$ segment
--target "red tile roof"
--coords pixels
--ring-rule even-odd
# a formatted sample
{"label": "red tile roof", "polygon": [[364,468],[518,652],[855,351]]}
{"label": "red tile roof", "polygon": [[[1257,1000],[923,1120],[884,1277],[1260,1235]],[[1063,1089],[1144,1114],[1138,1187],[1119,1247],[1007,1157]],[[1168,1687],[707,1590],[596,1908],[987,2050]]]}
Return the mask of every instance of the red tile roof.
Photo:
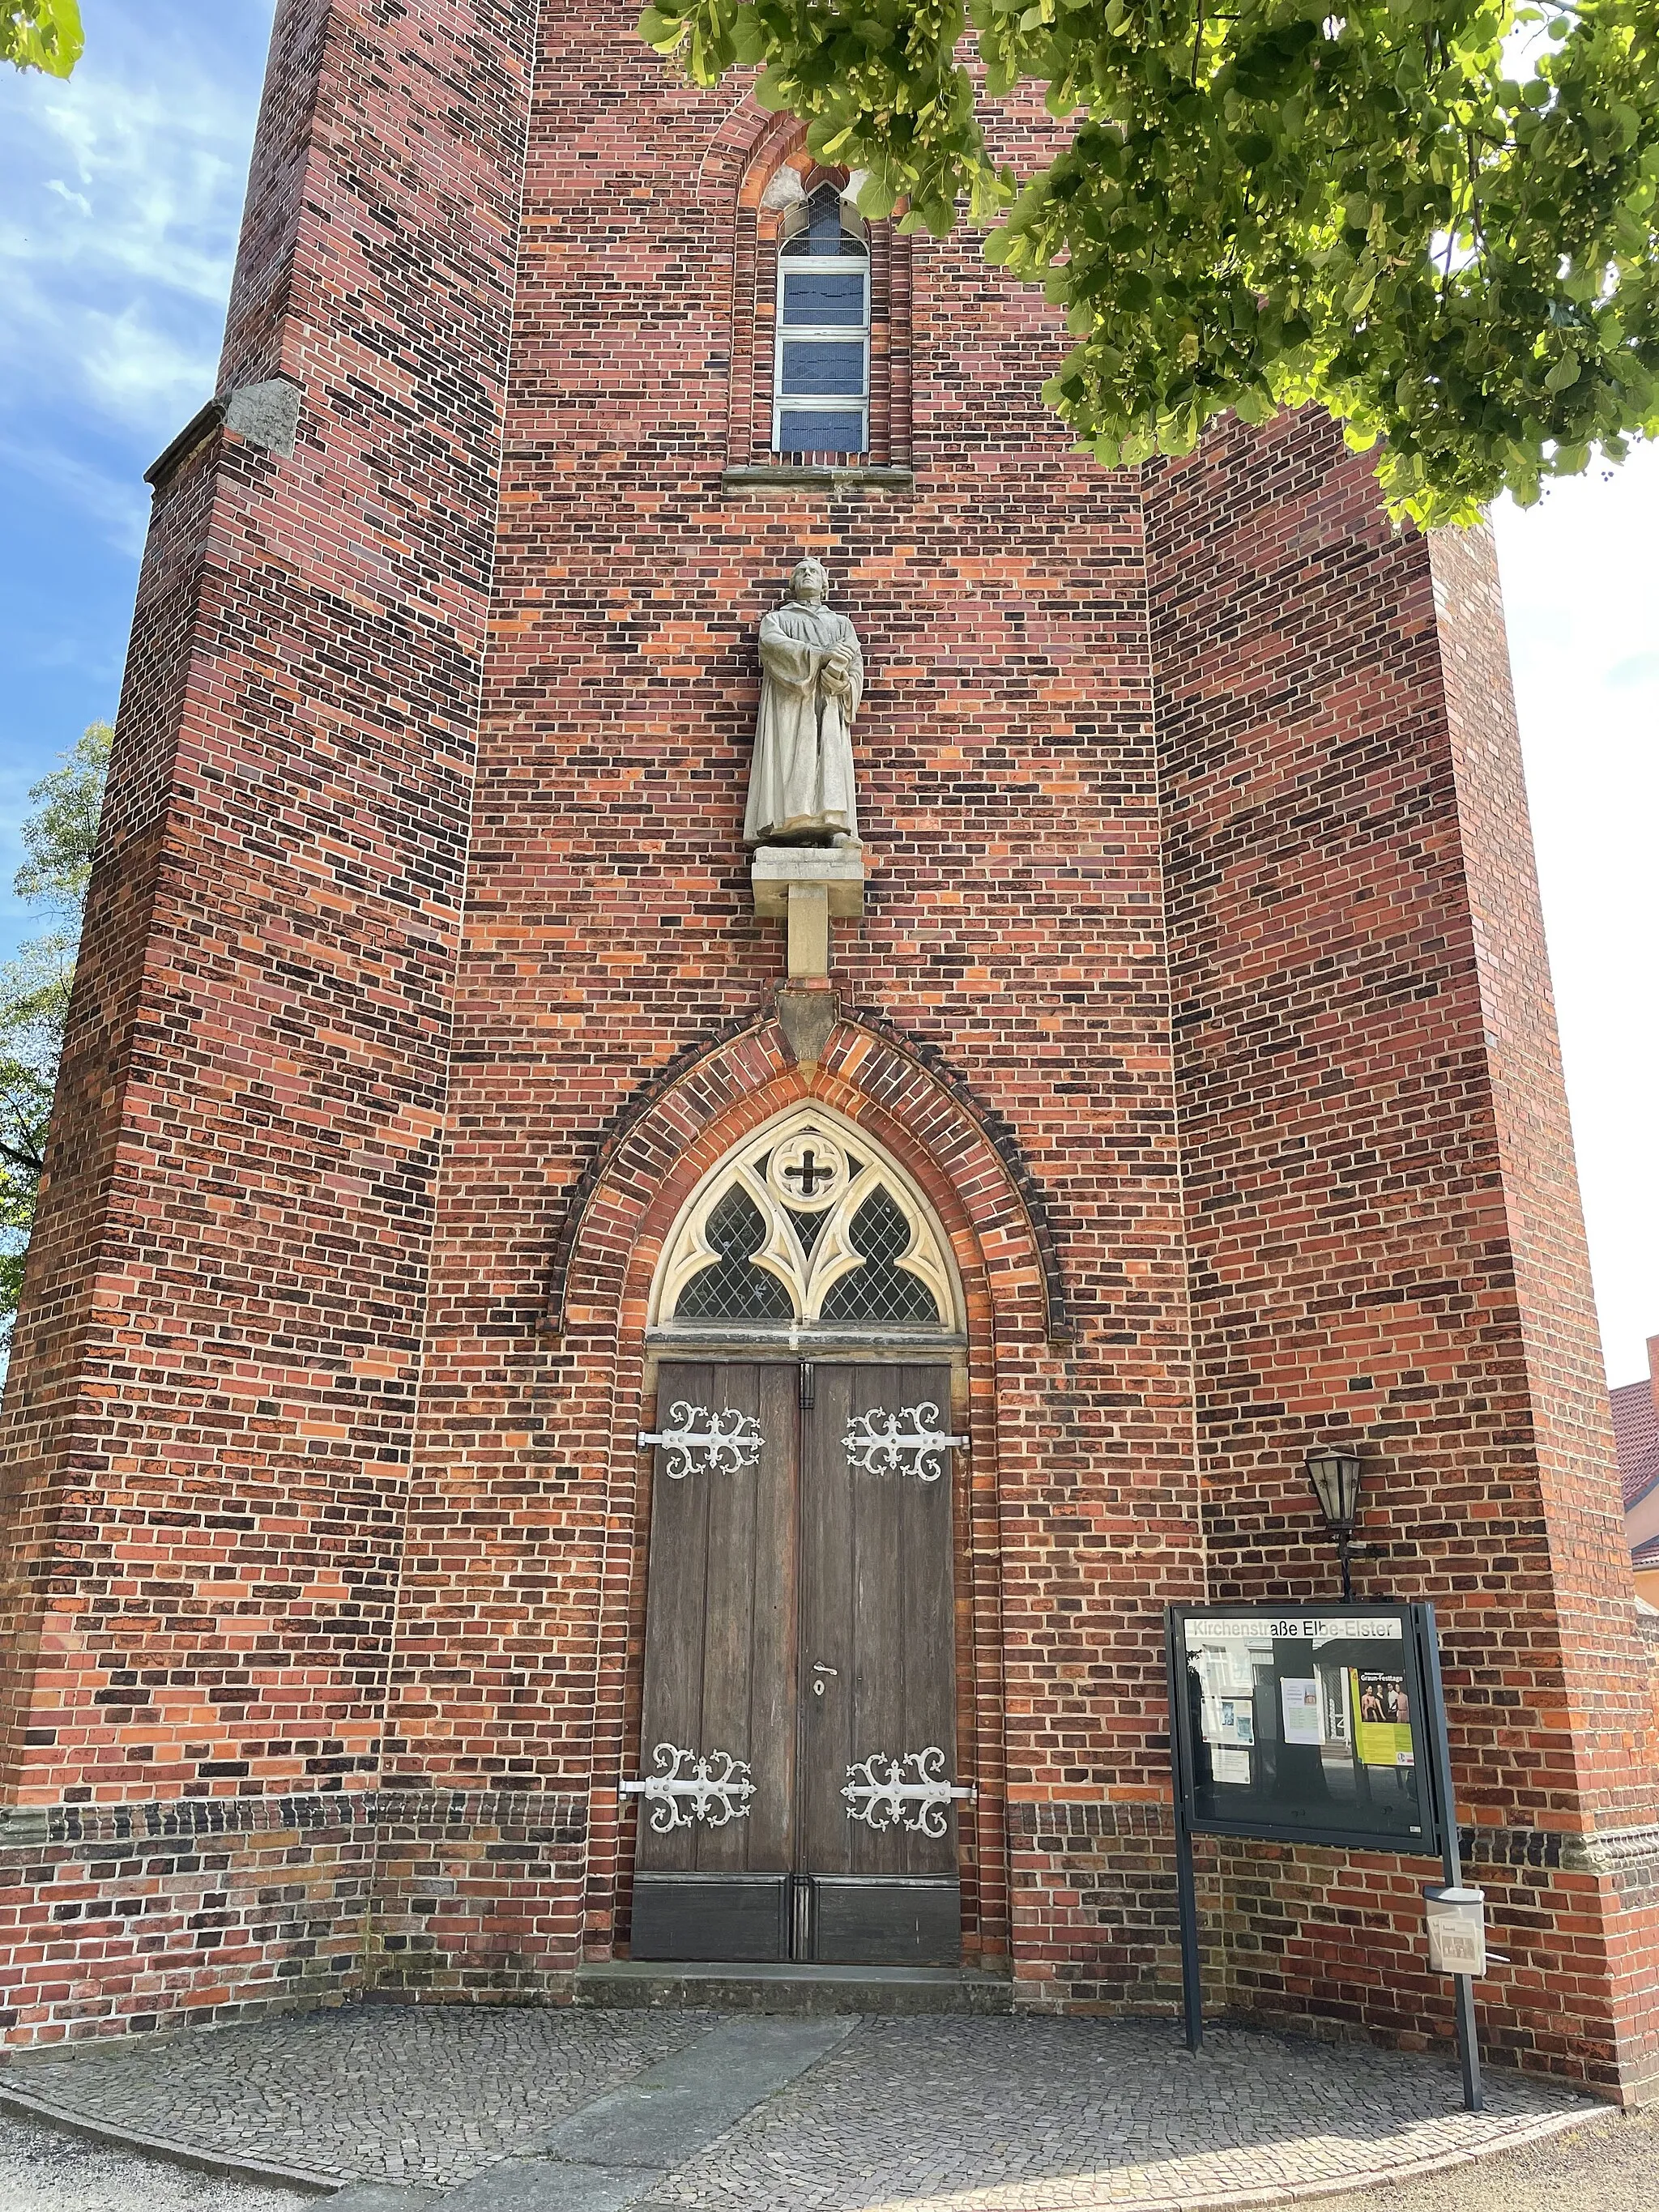
{"label": "red tile roof", "polygon": [[1626,1511],[1659,1478],[1659,1412],[1650,1379],[1644,1379],[1609,1391],[1624,1503]]}

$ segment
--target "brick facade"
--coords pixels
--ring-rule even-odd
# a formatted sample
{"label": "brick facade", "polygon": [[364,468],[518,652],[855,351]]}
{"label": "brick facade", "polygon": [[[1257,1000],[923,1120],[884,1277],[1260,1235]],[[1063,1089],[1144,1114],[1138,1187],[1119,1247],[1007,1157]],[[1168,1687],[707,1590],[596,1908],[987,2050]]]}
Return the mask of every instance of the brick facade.
{"label": "brick facade", "polygon": [[[1626,2009],[1611,1996],[1651,1933],[1650,1906],[1611,1905],[1614,1862],[1652,1869],[1653,1698],[1607,1467],[1610,1445],[1489,535],[1393,536],[1328,425],[1310,418],[1227,433],[1148,485],[1147,508],[1165,805],[1166,878],[1209,1594],[1249,1601],[1316,1597],[1328,1569],[1289,1438],[1352,1438],[1370,1471],[1360,1533],[1382,1544],[1358,1593],[1433,1599],[1440,1621],[1460,1808],[1511,1966],[1483,1987],[1489,2045],[1530,2065],[1638,2079],[1654,2064],[1649,1996]],[[1421,1912],[1414,1871],[1382,1860],[1348,1869],[1322,1852],[1245,1853],[1221,1851],[1212,1901],[1236,1936],[1216,1959],[1221,1990],[1255,2008],[1353,2021],[1406,2035],[1443,2001],[1400,1944]]]}
{"label": "brick facade", "polygon": [[[962,1834],[966,1949],[1035,2007],[1169,2006],[1176,1981],[1159,1610],[1168,1599],[1325,1594],[1331,1567],[1299,1463],[1314,1437],[1360,1438],[1385,1551],[1370,1585],[1442,1607],[1462,1798],[1515,1966],[1481,1991],[1492,2052],[1627,2094],[1650,2075],[1658,1855],[1646,1654],[1627,1590],[1488,547],[1389,532],[1368,471],[1318,419],[1219,430],[1186,463],[1112,476],[1073,456],[1036,395],[1064,341],[1050,313],[957,239],[872,238],[878,317],[871,470],[763,481],[777,174],[817,179],[793,125],[678,83],[632,37],[630,10],[418,3],[391,18],[287,0],[278,16],[224,381],[286,376],[303,397],[293,458],[210,434],[160,486],[46,1190],[6,1406],[6,1824],[0,1831],[0,2018],[20,2042],[355,1993],[561,1997],[579,1963],[627,1943],[647,1519],[646,1302],[669,1225],[702,1173],[771,1115],[810,1094],[871,1133],[933,1201],[964,1285],[971,1448],[957,1479],[959,1745],[981,1787]],[[858,732],[868,911],[836,940],[840,1023],[809,1069],[775,1018],[783,934],[754,916],[740,836],[759,617],[803,552],[824,557],[871,670]],[[1316,1850],[1206,1857],[1214,2001],[1409,2039],[1450,2027],[1420,1957],[1419,1869]],[[1036,107],[1005,118],[1011,154],[1047,127]]]}

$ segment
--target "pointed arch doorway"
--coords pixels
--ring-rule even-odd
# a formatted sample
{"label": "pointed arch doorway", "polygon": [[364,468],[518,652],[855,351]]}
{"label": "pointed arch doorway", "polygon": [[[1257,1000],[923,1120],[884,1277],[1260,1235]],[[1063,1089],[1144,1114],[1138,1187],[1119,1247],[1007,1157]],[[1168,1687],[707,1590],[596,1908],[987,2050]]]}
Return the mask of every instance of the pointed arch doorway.
{"label": "pointed arch doorway", "polygon": [[954,1966],[961,1957],[957,1809],[973,1791],[957,1769],[953,1465],[965,1442],[951,1409],[966,1402],[961,1289],[941,1226],[910,1178],[857,1127],[815,1108],[793,1111],[747,1139],[702,1181],[671,1231],[653,1292],[648,1340],[656,1361],[656,1412],[639,1774],[623,1786],[639,1801],[631,1945],[634,1958]]}

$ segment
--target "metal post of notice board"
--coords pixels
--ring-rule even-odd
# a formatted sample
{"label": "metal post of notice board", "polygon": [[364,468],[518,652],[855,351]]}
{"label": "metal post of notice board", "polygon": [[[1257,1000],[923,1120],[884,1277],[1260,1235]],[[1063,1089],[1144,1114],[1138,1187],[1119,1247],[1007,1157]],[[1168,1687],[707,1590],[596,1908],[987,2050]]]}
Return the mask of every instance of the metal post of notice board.
{"label": "metal post of notice board", "polygon": [[1185,1683],[1178,1678],[1178,1662],[1174,1641],[1165,1638],[1170,1705],[1171,1762],[1176,1779],[1174,1791],[1177,1899],[1182,1955],[1183,2008],[1186,2045],[1190,2051],[1198,2052],[1202,2044],[1201,1982],[1194,1873],[1190,1826],[1188,1820],[1186,1778],[1181,1773],[1181,1732],[1176,1723],[1177,1700],[1186,1695]]}
{"label": "metal post of notice board", "polygon": [[[1427,1691],[1427,1717],[1431,1735],[1434,1780],[1445,1887],[1454,1892],[1462,1890],[1461,1861],[1435,1617],[1431,1603],[1413,1607],[1420,1668]],[[1457,2038],[1466,2109],[1474,2113],[1484,2108],[1472,1977],[1465,1972],[1453,1975]]]}
{"label": "metal post of notice board", "polygon": [[[1167,1606],[1165,1628],[1185,2042],[1196,2053],[1202,2045],[1200,1958],[1192,1838],[1199,1833],[1441,1857],[1445,1887],[1426,1892],[1431,1969],[1451,1975],[1464,2103],[1472,2112],[1483,2108],[1473,1981],[1486,1967],[1483,1893],[1463,1888],[1436,1624],[1431,1605],[1374,1602],[1320,1607]],[[1394,1783],[1372,1788],[1372,1770],[1393,1771]]]}

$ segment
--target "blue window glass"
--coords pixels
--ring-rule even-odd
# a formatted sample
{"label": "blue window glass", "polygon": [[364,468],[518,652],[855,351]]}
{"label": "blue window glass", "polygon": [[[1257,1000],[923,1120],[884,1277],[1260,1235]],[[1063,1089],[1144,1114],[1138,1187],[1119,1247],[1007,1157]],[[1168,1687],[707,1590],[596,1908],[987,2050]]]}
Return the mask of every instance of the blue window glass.
{"label": "blue window glass", "polygon": [[807,452],[857,453],[866,450],[865,417],[862,410],[803,410],[787,406],[780,409],[775,450],[782,453]]}
{"label": "blue window glass", "polygon": [[812,197],[806,228],[787,242],[784,249],[786,255],[832,256],[849,252],[861,257],[865,251],[860,240],[849,235],[842,223],[838,195],[828,190],[822,190]]}
{"label": "blue window glass", "polygon": [[816,338],[799,338],[785,334],[780,390],[785,399],[813,397],[863,399],[865,386],[865,355],[862,337],[840,341]]}
{"label": "blue window glass", "polygon": [[785,244],[781,253],[775,372],[774,450],[857,454],[868,450],[869,258],[854,216],[844,216],[838,192],[827,186],[813,195],[805,225]]}
{"label": "blue window glass", "polygon": [[865,278],[862,268],[832,270],[810,266],[784,270],[783,318],[785,324],[862,328],[866,323]]}

